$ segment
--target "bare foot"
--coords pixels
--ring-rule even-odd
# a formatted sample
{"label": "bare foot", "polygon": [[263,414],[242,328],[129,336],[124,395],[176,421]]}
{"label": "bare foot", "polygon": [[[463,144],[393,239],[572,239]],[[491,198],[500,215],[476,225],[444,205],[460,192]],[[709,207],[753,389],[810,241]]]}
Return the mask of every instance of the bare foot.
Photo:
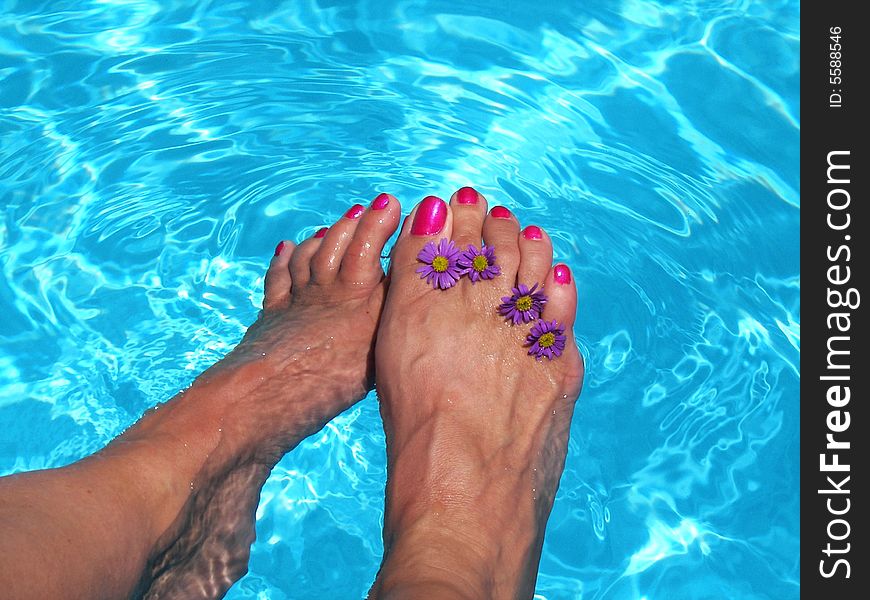
{"label": "bare foot", "polygon": [[[296,246],[291,242],[280,243],[266,275],[264,309],[236,349],[200,377],[184,394],[149,414],[137,426],[107,448],[106,453],[131,444],[150,444],[151,458],[145,467],[189,474],[166,483],[171,499],[155,527],[163,533],[137,594],[149,598],[219,598],[246,571],[250,545],[254,539],[254,515],[261,488],[275,462],[303,439],[367,394],[373,383],[373,342],[387,288],[379,261],[385,242],[397,227],[401,209],[394,197],[381,194],[367,211],[357,204],[333,226]],[[161,460],[177,464],[171,470]]]}
{"label": "bare foot", "polygon": [[[544,532],[564,464],[573,409],[582,384],[583,364],[572,335],[577,293],[566,265],[552,266],[552,245],[546,233],[534,226],[521,231],[517,219],[502,206],[487,213],[486,199],[467,187],[452,197],[449,207],[432,196],[420,203],[404,227],[392,254],[390,289],[377,340],[377,383],[387,440],[388,476],[384,530],[385,559],[371,593],[373,598],[486,598],[503,599],[532,598]],[[494,247],[501,275],[473,283],[465,276],[450,290],[433,289],[416,271],[422,264],[416,257],[426,242],[452,238],[460,249],[482,242]],[[535,360],[526,339],[535,322],[514,324],[497,312],[503,299],[517,283],[531,286],[538,281],[549,298],[543,310],[543,321],[556,321],[565,327],[566,344],[560,357]]]}

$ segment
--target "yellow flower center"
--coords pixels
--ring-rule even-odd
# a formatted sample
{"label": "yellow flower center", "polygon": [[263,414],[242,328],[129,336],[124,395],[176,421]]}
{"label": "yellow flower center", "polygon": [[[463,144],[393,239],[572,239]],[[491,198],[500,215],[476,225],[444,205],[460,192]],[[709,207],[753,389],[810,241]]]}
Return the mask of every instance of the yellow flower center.
{"label": "yellow flower center", "polygon": [[521,311],[529,311],[532,307],[533,301],[530,295],[526,295],[519,298],[516,302],[516,308]]}
{"label": "yellow flower center", "polygon": [[538,339],[538,343],[540,347],[545,348],[551,347],[555,344],[556,338],[555,334],[552,332],[547,332]]}
{"label": "yellow flower center", "polygon": [[432,261],[432,267],[436,272],[441,273],[446,272],[449,266],[449,262],[447,258],[443,256],[436,256]]}
{"label": "yellow flower center", "polygon": [[486,270],[489,265],[487,258],[483,255],[479,255],[474,258],[472,262],[472,266],[476,272],[482,272]]}

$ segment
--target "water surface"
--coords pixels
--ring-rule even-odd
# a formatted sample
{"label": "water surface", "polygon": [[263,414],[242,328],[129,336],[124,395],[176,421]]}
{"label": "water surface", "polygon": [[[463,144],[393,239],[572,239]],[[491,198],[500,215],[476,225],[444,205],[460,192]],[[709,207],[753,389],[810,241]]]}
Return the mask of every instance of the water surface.
{"label": "water surface", "polygon": [[[573,426],[567,465],[549,527],[537,587],[539,599],[785,599],[798,597],[799,139],[799,2],[643,2],[639,0],[578,2],[266,1],[5,1],[0,20],[0,474],[67,464],[101,447],[155,404],[174,394],[235,345],[260,308],[264,269],[279,238],[303,239],[340,216],[349,205],[388,190],[409,207],[427,193],[446,197],[466,183],[551,233],[556,259],[572,264],[580,292],[577,335],[589,372]],[[363,597],[380,561],[385,455],[376,399],[372,394],[280,462],[262,493],[250,573],[229,592],[231,600]]]}

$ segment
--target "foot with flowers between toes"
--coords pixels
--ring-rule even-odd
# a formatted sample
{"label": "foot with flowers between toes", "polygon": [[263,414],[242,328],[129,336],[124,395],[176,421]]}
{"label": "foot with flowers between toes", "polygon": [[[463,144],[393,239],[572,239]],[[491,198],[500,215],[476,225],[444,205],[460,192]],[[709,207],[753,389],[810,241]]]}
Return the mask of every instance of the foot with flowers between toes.
{"label": "foot with flowers between toes", "polygon": [[377,385],[387,441],[388,475],[384,529],[385,557],[369,597],[381,599],[419,598],[532,598],[546,523],[564,465],[570,424],[583,379],[583,363],[572,334],[577,298],[569,267],[553,264],[552,243],[541,227],[522,228],[510,210],[499,205],[487,211],[487,200],[472,188],[462,188],[447,203],[430,195],[413,210],[392,252],[389,289],[376,344]]}

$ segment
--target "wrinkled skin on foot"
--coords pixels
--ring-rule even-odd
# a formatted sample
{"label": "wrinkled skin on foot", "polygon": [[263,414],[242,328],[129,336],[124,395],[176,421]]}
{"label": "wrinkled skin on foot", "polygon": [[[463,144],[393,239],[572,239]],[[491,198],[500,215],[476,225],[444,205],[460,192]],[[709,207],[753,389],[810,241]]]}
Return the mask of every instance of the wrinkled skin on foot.
{"label": "wrinkled skin on foot", "polygon": [[386,284],[379,260],[385,242],[397,227],[401,209],[394,197],[381,195],[367,211],[356,206],[320,237],[311,237],[297,246],[283,241],[266,274],[264,308],[239,345],[226,358],[203,374],[180,402],[161,407],[160,411],[190,412],[192,425],[172,438],[197,441],[207,457],[191,484],[191,493],[163,537],[135,596],[153,598],[218,599],[246,572],[250,549],[255,537],[255,513],[261,489],[273,466],[286,452],[364,396],[373,384],[374,339],[386,292]]}
{"label": "wrinkled skin on foot", "polygon": [[[433,218],[420,214],[427,202],[417,207],[393,250],[390,290],[377,338],[377,384],[387,439],[388,477],[384,532],[385,558],[371,598],[532,598],[545,527],[564,465],[570,424],[583,379],[583,364],[573,337],[576,290],[566,265],[552,267],[552,246],[548,236],[536,227],[521,233],[518,221],[503,207],[488,213],[485,199],[479,195],[471,202],[465,190],[453,196],[440,233],[414,236],[412,223]],[[417,254],[426,242],[452,238],[460,248],[485,243],[493,246],[502,274],[491,281],[471,282],[465,277],[451,290],[435,290],[419,278]],[[535,361],[524,344],[532,324],[511,325],[496,310],[515,284],[540,282],[549,298],[542,318],[563,323],[568,337],[565,352],[554,360]]]}

